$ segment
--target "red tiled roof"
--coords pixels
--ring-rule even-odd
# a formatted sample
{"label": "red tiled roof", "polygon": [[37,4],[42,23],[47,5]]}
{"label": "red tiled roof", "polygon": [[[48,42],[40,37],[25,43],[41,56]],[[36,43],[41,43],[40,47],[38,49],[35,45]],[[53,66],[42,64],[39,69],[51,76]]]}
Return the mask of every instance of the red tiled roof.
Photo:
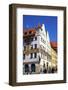
{"label": "red tiled roof", "polygon": [[55,48],[57,48],[57,42],[50,42],[52,47]]}
{"label": "red tiled roof", "polygon": [[23,31],[24,33],[27,32],[27,33],[31,31],[32,32],[36,32],[36,31],[33,27],[32,29],[28,29]]}
{"label": "red tiled roof", "polygon": [[29,30],[25,30],[23,31],[24,35],[24,36],[28,36],[33,35],[37,32],[36,31],[35,29],[27,29]]}

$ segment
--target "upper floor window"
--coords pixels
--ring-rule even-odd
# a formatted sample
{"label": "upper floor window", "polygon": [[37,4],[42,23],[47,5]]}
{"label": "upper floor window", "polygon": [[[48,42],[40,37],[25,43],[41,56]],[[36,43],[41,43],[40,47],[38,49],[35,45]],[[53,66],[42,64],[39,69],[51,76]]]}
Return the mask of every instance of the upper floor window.
{"label": "upper floor window", "polygon": [[26,39],[24,39],[24,42],[26,42]]}
{"label": "upper floor window", "polygon": [[30,56],[31,60],[33,57],[33,53],[31,53]]}
{"label": "upper floor window", "polygon": [[37,40],[37,37],[35,37],[35,40]]}
{"label": "upper floor window", "polygon": [[33,49],[33,45],[31,45],[31,49]]}
{"label": "upper floor window", "polygon": [[41,40],[45,45],[46,43],[46,42],[42,37]]}
{"label": "upper floor window", "polygon": [[24,50],[26,50],[26,46],[24,46]]}
{"label": "upper floor window", "polygon": [[33,32],[29,31],[29,35],[30,34]]}
{"label": "upper floor window", "polygon": [[33,38],[29,39],[32,41],[33,41]]}
{"label": "upper floor window", "polygon": [[35,51],[34,56],[34,58],[37,58],[37,53]]}
{"label": "upper floor window", "polygon": [[23,59],[25,59],[25,54],[23,54]]}
{"label": "upper floor window", "polygon": [[37,44],[35,44],[35,50],[37,48]]}
{"label": "upper floor window", "polygon": [[41,32],[43,30],[41,27]]}
{"label": "upper floor window", "polygon": [[23,33],[26,35],[27,35],[27,32]]}

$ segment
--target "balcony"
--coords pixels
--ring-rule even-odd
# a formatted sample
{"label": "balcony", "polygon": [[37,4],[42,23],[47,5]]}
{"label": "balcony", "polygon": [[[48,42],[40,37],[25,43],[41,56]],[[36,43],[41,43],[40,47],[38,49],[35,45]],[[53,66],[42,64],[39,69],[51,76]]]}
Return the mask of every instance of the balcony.
{"label": "balcony", "polygon": [[31,53],[38,52],[39,52],[39,48],[34,49],[36,48],[31,49],[28,48],[22,52],[27,55]]}
{"label": "balcony", "polygon": [[31,58],[23,60],[23,64],[34,63],[39,63],[39,61],[38,57],[36,58],[29,59]]}

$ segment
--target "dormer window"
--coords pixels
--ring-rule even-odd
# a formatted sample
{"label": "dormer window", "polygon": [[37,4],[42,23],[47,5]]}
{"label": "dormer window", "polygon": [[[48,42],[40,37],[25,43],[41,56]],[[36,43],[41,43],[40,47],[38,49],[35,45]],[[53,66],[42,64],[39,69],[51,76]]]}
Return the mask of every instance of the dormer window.
{"label": "dormer window", "polygon": [[30,34],[33,32],[29,31],[29,35]]}
{"label": "dormer window", "polygon": [[27,32],[23,33],[26,35],[27,35]]}

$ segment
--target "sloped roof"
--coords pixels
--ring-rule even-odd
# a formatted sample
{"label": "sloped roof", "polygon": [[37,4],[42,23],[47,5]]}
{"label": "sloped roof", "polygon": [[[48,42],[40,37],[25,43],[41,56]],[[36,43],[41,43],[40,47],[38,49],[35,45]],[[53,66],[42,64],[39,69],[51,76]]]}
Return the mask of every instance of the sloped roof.
{"label": "sloped roof", "polygon": [[22,32],[25,33],[25,32],[29,33],[30,31],[35,33],[36,31],[36,29],[32,28],[28,29],[26,29]]}
{"label": "sloped roof", "polygon": [[50,42],[50,43],[53,48],[57,48],[57,42]]}
{"label": "sloped roof", "polygon": [[24,30],[23,33],[24,35],[22,36],[26,37],[30,36],[35,35],[36,31],[34,28],[32,29]]}

